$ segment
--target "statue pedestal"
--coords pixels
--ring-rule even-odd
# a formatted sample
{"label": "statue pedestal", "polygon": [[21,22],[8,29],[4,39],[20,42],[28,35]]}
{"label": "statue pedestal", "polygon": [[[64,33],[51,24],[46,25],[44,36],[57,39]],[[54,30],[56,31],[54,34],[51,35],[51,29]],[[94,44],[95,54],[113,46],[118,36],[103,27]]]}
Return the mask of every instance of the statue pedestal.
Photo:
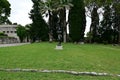
{"label": "statue pedestal", "polygon": [[63,50],[63,46],[59,46],[57,44],[55,49],[58,50]]}

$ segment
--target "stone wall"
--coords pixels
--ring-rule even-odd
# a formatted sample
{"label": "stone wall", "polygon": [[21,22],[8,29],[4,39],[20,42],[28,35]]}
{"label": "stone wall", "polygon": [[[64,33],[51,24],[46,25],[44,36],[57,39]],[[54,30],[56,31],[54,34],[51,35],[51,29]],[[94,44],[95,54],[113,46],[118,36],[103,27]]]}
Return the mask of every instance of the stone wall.
{"label": "stone wall", "polygon": [[18,43],[19,42],[17,38],[11,37],[0,37],[0,44],[5,44]]}

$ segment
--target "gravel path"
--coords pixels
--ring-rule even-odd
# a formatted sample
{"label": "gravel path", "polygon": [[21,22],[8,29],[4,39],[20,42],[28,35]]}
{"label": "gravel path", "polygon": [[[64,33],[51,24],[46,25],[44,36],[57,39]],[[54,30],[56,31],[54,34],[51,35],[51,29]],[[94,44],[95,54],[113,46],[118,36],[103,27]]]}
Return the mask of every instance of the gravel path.
{"label": "gravel path", "polygon": [[29,43],[15,43],[13,44],[0,44],[0,47],[7,47],[14,46],[18,46],[27,44],[31,44]]}

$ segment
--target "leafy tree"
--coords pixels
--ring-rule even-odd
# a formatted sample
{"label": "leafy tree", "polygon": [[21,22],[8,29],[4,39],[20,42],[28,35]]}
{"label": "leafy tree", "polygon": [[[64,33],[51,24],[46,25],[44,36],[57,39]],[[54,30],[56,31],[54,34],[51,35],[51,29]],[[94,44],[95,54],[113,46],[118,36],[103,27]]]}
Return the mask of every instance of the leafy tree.
{"label": "leafy tree", "polygon": [[85,25],[86,27],[85,23],[86,24],[85,12],[85,8],[83,0],[73,0],[72,2],[73,6],[70,11],[69,14],[69,22],[70,28],[69,26],[70,30],[70,35],[71,39],[75,42],[83,41],[84,37]]}
{"label": "leafy tree", "polygon": [[30,30],[31,32],[31,36],[32,42],[35,42],[37,40],[43,40],[43,41],[47,39],[48,37],[48,28],[46,22],[44,20],[40,11],[40,7],[39,2],[40,1],[42,0],[32,0],[33,4],[33,8],[30,13],[30,18],[32,19],[33,23],[30,25],[33,27],[29,28],[32,30]]}
{"label": "leafy tree", "polygon": [[[92,37],[90,41],[90,42],[94,43],[95,42],[99,42],[100,40],[99,41],[100,36],[99,31],[99,15],[98,11],[99,7],[100,7],[104,4],[101,3],[104,3],[100,1],[102,0],[85,0],[85,2],[87,9],[87,13],[86,11],[87,16],[91,18],[90,32],[90,33]],[[88,3],[89,3],[89,4],[88,5]],[[88,13],[89,13],[89,14],[88,15]]]}
{"label": "leafy tree", "polygon": [[112,13],[111,15],[111,9],[109,5],[106,5],[104,8],[104,10],[103,19],[101,23],[102,27],[102,33],[101,34],[103,42],[110,43],[112,43],[112,24],[111,17]]}
{"label": "leafy tree", "polygon": [[[97,12],[99,8],[103,8],[107,5],[108,6],[110,6],[113,1],[114,0],[103,0],[105,1],[101,0],[84,0],[87,8],[87,13],[86,11],[87,15],[87,16],[91,17],[92,20],[90,28],[90,32],[92,36],[92,40],[91,38],[92,42],[100,42],[101,40],[100,36],[101,38],[100,34],[101,35],[103,31],[103,28],[102,30],[100,26],[99,25],[99,14],[102,12],[97,13],[99,12]],[[107,12],[106,10],[105,14]],[[102,15],[105,16],[107,15]],[[88,13],[89,11],[89,15]],[[107,22],[106,24],[108,24]]]}
{"label": "leafy tree", "polygon": [[113,32],[114,36],[113,39],[113,43],[119,43],[120,45],[120,1],[119,0],[115,0],[113,4],[113,8],[112,6],[113,12],[113,19],[112,17],[113,25]]}
{"label": "leafy tree", "polygon": [[104,8],[103,21],[101,22],[102,26],[102,32],[101,30],[102,34],[101,33],[102,37],[102,40],[103,38],[104,42],[110,43],[114,42],[112,43],[119,43],[119,39],[120,41],[119,37],[120,33],[119,35],[120,28],[119,30],[120,24],[119,26],[120,22],[120,11],[119,13],[120,5],[120,1],[118,0],[113,0],[115,1],[111,1],[111,4],[107,4],[107,2],[105,6],[104,4]]}
{"label": "leafy tree", "polygon": [[99,26],[99,16],[97,12],[97,8],[98,10],[97,6],[94,5],[91,15],[91,20],[92,20],[90,28],[90,33],[92,34],[92,38],[91,41],[94,42],[98,42],[98,38],[99,36],[98,32]]}
{"label": "leafy tree", "polygon": [[26,34],[27,42],[30,42],[31,36],[32,32],[31,34],[32,30],[31,32],[31,26],[32,28],[31,24],[27,24],[26,26],[25,24]]}
{"label": "leafy tree", "polygon": [[0,24],[11,23],[8,18],[10,14],[10,9],[11,11],[10,7],[10,3],[6,0],[0,0]]}
{"label": "leafy tree", "polygon": [[20,40],[20,42],[24,42],[23,41],[26,37],[27,36],[26,33],[27,33],[25,27],[24,27],[20,25],[17,27],[17,34]]}

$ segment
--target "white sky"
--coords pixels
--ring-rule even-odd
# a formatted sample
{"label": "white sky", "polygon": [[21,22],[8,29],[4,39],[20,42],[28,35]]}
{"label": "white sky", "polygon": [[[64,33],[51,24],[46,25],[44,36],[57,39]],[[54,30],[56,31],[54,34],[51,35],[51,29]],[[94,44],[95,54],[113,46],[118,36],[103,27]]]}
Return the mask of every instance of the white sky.
{"label": "white sky", "polygon": [[30,12],[30,11],[32,8],[32,4],[31,0],[7,0],[10,2],[11,6],[11,14],[9,19],[13,22],[11,23],[17,23],[23,25],[24,25],[28,24],[32,22],[29,18],[28,12],[29,14]]}
{"label": "white sky", "polygon": [[89,29],[91,24],[91,18],[87,17],[86,16],[87,23],[86,21],[86,26],[85,35],[88,31],[89,33]]}

